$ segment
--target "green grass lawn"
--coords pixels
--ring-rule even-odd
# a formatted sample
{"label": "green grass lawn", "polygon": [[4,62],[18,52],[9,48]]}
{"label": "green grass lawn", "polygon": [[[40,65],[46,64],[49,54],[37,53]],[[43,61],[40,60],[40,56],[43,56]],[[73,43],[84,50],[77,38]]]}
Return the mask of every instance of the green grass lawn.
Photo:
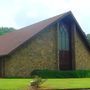
{"label": "green grass lawn", "polygon": [[46,87],[51,88],[54,89],[52,88],[57,89],[69,89],[82,88],[90,88],[90,78],[80,78],[76,79],[49,79],[41,86],[48,88]]}
{"label": "green grass lawn", "polygon": [[[76,79],[47,79],[46,82],[45,81],[42,85],[42,87],[46,88],[59,89],[68,89],[73,88],[71,89],[78,88],[90,88],[90,78],[80,78]],[[0,79],[0,90],[24,90],[22,89],[26,90],[24,89],[27,88],[30,83],[31,79]]]}
{"label": "green grass lawn", "polygon": [[22,90],[29,86],[31,79],[0,79],[0,90]]}

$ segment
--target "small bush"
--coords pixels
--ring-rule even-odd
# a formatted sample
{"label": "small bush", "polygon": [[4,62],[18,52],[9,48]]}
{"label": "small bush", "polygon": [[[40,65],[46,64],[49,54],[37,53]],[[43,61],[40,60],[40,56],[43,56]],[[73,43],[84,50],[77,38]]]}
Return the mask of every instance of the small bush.
{"label": "small bush", "polygon": [[81,78],[90,77],[90,70],[83,70],[69,71],[63,71],[53,70],[49,70],[45,69],[47,70],[35,70],[31,72],[31,77],[32,77],[36,75],[40,76],[38,77],[47,78]]}
{"label": "small bush", "polygon": [[35,76],[33,80],[31,82],[31,86],[38,87],[36,88],[40,87],[40,85],[44,83],[46,80],[43,80],[41,77]]}

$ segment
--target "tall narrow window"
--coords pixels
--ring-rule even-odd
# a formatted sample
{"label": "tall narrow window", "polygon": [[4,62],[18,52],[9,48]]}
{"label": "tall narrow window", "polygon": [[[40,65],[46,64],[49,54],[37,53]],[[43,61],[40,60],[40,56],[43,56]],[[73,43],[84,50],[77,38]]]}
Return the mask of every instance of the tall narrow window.
{"label": "tall narrow window", "polygon": [[59,50],[60,50],[63,51],[61,50],[68,51],[69,49],[69,39],[68,32],[64,25],[62,25],[60,26],[59,35],[60,40],[59,45]]}
{"label": "tall narrow window", "polygon": [[59,56],[59,69],[62,70],[71,70],[72,68],[72,64],[70,50],[70,40],[69,36],[70,34],[68,28],[65,27],[64,24],[60,24],[62,23],[58,24],[58,42]]}

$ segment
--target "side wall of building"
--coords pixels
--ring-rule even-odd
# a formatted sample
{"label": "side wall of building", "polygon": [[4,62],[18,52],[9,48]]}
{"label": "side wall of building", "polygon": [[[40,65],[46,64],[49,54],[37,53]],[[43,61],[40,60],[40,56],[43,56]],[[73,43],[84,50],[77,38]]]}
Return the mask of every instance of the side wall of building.
{"label": "side wall of building", "polygon": [[15,52],[14,52],[10,55],[4,58],[5,62],[5,77],[29,77],[31,72],[32,71],[36,69],[52,69],[50,70],[54,69],[54,70],[58,68],[57,61],[57,41],[56,37],[57,35],[56,31],[57,33],[56,29],[57,30],[55,25],[53,26],[48,28],[44,30],[39,33],[26,43],[20,47],[15,50]]}
{"label": "side wall of building", "polygon": [[85,70],[90,69],[90,52],[85,45],[84,42],[77,31],[75,31],[75,58],[76,66],[76,70]]}

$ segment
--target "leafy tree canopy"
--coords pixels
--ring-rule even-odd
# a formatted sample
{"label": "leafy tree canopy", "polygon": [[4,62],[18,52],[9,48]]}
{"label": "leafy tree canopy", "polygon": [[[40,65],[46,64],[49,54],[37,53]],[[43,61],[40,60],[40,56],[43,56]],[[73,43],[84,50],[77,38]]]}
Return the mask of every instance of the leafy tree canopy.
{"label": "leafy tree canopy", "polygon": [[15,30],[14,28],[2,27],[0,27],[0,35],[7,34],[5,33],[11,32]]}
{"label": "leafy tree canopy", "polygon": [[90,34],[87,34],[87,37],[90,44]]}

